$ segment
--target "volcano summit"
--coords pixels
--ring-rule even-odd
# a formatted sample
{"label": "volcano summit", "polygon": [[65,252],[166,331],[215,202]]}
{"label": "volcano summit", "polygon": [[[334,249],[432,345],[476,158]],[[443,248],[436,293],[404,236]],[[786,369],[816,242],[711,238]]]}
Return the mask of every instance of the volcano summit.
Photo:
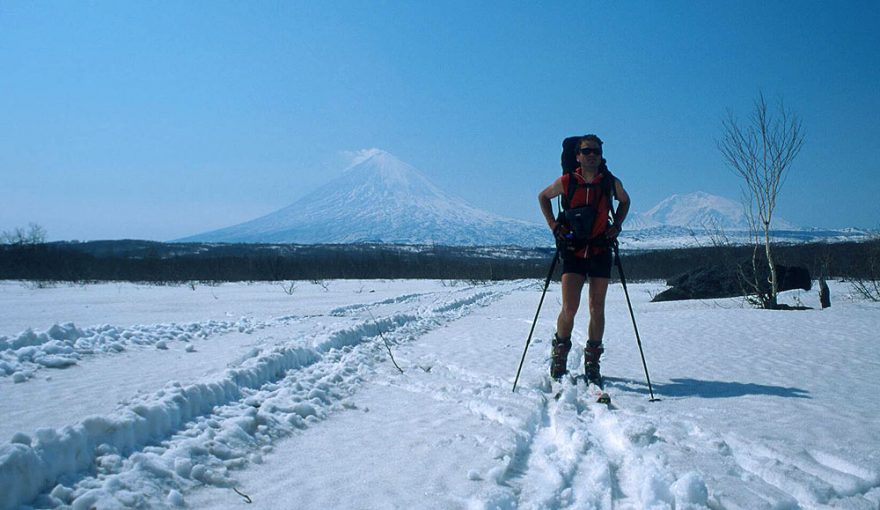
{"label": "volcano summit", "polygon": [[337,178],[282,209],[247,222],[178,240],[190,242],[295,243],[302,244],[371,243],[426,244],[469,246],[494,245],[543,246],[552,245],[552,238],[547,229],[538,224],[504,217],[481,210],[439,189],[415,168],[385,151],[372,149],[362,152],[355,162]]}

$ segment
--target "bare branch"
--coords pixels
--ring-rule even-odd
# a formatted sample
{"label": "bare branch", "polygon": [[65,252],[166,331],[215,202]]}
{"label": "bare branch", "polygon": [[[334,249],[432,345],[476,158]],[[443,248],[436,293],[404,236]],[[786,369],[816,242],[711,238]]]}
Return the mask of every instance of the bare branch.
{"label": "bare branch", "polygon": [[[715,142],[728,167],[742,179],[744,185],[743,194],[749,198],[743,201],[756,247],[763,243],[770,272],[771,291],[767,299],[762,299],[768,307],[775,307],[778,290],[778,283],[770,243],[770,229],[780,190],[785,181],[792,162],[801,150],[804,140],[802,124],[798,116],[786,108],[781,98],[776,109],[770,109],[762,93],[754,100],[748,123],[742,124],[730,110],[722,124],[722,137]],[[752,258],[756,270],[757,248]]]}

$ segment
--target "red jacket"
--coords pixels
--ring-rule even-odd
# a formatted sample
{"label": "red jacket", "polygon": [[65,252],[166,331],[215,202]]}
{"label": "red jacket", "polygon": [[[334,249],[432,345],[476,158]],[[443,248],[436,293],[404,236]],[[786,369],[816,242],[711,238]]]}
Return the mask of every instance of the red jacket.
{"label": "red jacket", "polygon": [[[567,173],[560,177],[564,196],[568,197],[570,176],[574,175],[577,180],[577,185],[568,208],[583,207],[589,204],[598,210],[592,228],[592,239],[602,239],[609,225],[608,219],[611,211],[610,197],[602,191],[602,182],[606,175],[602,172],[597,173],[591,182],[587,183],[582,175],[582,170],[579,166],[573,174]],[[602,253],[608,246],[595,245],[580,249],[575,253],[576,257],[585,258]]]}

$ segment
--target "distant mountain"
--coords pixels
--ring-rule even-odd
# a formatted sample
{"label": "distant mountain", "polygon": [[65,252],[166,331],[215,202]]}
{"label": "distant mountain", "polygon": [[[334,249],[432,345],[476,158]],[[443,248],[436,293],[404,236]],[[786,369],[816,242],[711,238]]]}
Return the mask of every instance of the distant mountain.
{"label": "distant mountain", "polygon": [[[732,231],[749,230],[749,224],[741,203],[719,196],[703,192],[696,192],[688,194],[675,194],[663,200],[647,212],[635,214],[627,221],[628,229],[648,229],[660,227],[680,227],[690,229],[719,228]],[[774,217],[772,224],[773,230],[798,230],[798,227],[782,218]]]}
{"label": "distant mountain", "polygon": [[[417,169],[381,149],[364,150],[341,176],[286,207],[251,221],[177,240],[181,242],[335,244],[358,243],[378,243],[415,245],[552,247],[552,238],[544,225],[504,217],[479,209],[459,198],[442,191]],[[737,244],[750,243],[748,224],[740,202],[702,192],[669,196],[645,213],[631,213],[624,226],[621,243],[623,249],[658,249],[712,244],[710,230],[718,226],[730,242]],[[863,240],[874,234],[860,230],[802,229],[777,216],[773,224],[773,238],[780,242]]]}
{"label": "distant mountain", "polygon": [[[626,222],[624,232],[621,236],[621,247],[625,249],[662,249],[712,245],[719,240],[731,244],[752,244],[752,239],[747,218],[740,203],[726,198],[702,192],[695,192],[689,194],[669,196],[645,213],[632,213]],[[785,219],[775,216],[771,226],[772,242],[788,243],[863,241],[876,236],[876,232],[859,229],[827,229],[798,227]]]}
{"label": "distant mountain", "polygon": [[307,244],[358,243],[435,244],[457,246],[502,245],[525,246],[546,246],[553,240],[546,228],[538,224],[499,216],[477,208],[439,189],[415,168],[383,150],[371,149],[361,153],[359,157],[341,176],[290,205],[277,211],[244,223],[178,240],[192,242],[294,243]]}

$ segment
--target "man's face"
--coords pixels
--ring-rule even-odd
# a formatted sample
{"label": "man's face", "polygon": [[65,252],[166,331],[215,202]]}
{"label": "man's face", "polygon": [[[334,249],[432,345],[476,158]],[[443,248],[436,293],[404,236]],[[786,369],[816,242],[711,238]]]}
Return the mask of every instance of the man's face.
{"label": "man's face", "polygon": [[597,141],[590,140],[586,140],[581,142],[578,153],[576,157],[582,168],[587,169],[593,169],[598,168],[602,160],[601,148]]}

